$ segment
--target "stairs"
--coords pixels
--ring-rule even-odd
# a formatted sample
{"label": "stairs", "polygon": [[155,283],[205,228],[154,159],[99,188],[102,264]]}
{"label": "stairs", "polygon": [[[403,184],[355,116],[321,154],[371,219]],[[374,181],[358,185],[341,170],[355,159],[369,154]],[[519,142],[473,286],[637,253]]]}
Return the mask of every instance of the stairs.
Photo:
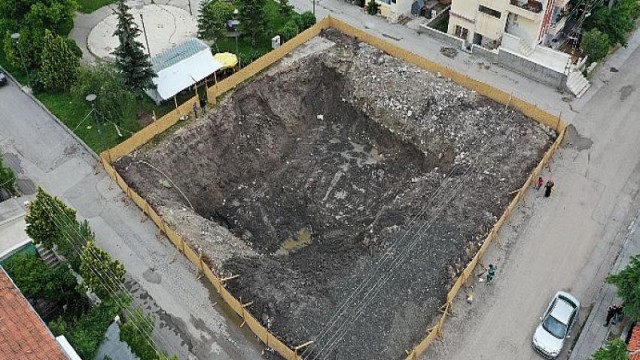
{"label": "stairs", "polygon": [[590,84],[587,79],[583,76],[581,72],[577,71],[571,71],[567,77],[566,86],[569,91],[577,97],[575,98],[580,98],[587,91],[590,86]]}
{"label": "stairs", "polygon": [[36,244],[35,246],[38,253],[43,262],[49,267],[52,268],[56,266],[60,263],[60,259],[57,256],[52,250],[48,250],[44,248],[41,244]]}
{"label": "stairs", "polygon": [[527,57],[529,56],[534,52],[534,48],[529,45],[524,39],[520,38],[519,43],[519,49],[520,53]]}

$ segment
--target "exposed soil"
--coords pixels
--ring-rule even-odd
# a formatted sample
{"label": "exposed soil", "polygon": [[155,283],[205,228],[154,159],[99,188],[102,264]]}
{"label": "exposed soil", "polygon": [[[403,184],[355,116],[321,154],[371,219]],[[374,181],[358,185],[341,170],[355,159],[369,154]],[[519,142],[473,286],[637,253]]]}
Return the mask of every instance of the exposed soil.
{"label": "exposed soil", "polygon": [[473,255],[482,240],[557,134],[516,112],[436,75],[422,70],[330,29],[278,64],[229,95],[205,118],[183,127],[157,145],[120,159],[115,165],[125,179],[195,247],[202,250],[219,273],[241,275],[227,284],[229,290],[244,302],[254,301],[250,312],[292,347],[313,339],[303,356],[334,359],[398,359],[422,338],[435,318],[453,279]]}

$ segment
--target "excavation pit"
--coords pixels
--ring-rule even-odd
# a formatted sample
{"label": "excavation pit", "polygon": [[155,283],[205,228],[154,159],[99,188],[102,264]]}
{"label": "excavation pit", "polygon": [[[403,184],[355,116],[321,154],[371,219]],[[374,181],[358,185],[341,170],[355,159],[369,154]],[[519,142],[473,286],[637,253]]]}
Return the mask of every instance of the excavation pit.
{"label": "excavation pit", "polygon": [[241,275],[226,283],[227,289],[244,303],[253,302],[248,309],[267,328],[292,347],[313,340],[304,356],[334,359],[399,359],[418,342],[434,320],[455,277],[463,268],[557,135],[520,113],[466,89],[445,78],[429,73],[336,31],[326,30],[278,63],[228,95],[204,117],[123,158],[114,164],[129,185],[145,198],[222,276]]}

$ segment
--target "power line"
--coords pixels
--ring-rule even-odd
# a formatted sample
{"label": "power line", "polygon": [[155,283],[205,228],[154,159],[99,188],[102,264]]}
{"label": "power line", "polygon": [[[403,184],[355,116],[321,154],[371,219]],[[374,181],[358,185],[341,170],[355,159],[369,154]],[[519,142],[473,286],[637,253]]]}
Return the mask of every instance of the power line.
{"label": "power line", "polygon": [[[353,297],[358,295],[362,290],[372,279],[378,276],[377,273],[384,265],[392,251],[409,233],[415,230],[415,222],[425,213],[427,208],[439,195],[445,184],[443,183],[435,190],[430,203],[426,203],[410,223],[409,228],[402,237],[397,239],[378,262],[377,267],[371,272],[369,272],[370,276],[363,281],[359,285],[343,303],[339,310],[335,313],[330,322],[320,333],[319,339],[324,339],[337,320],[341,317],[349,306],[349,303]],[[402,255],[392,262],[391,268],[386,277],[378,277],[378,280],[374,282],[373,286],[360,301],[366,301],[367,305],[371,300],[365,298],[376,295],[378,291],[371,293],[376,289],[390,277],[398,262],[404,258],[409,250],[417,243],[418,236],[412,241],[410,240]],[[314,344],[306,348],[302,356],[311,351],[312,348],[317,347],[318,341]],[[484,145],[479,153],[478,158],[482,156],[483,150],[492,144],[488,143]],[[464,164],[458,164],[452,168],[449,174],[450,175],[457,170],[457,165],[461,166]],[[341,330],[348,319],[345,319],[339,329]],[[426,224],[422,224],[418,232],[422,231]],[[470,167],[464,175],[468,174],[474,167]],[[336,335],[335,332],[331,338],[330,345]],[[504,114],[507,108],[505,107],[501,113]],[[449,194],[454,191],[450,189]],[[448,179],[452,178],[449,176]]]}
{"label": "power line", "polygon": [[[60,214],[63,216],[50,216],[54,223],[63,233],[63,237],[72,247],[72,248],[81,259],[84,255],[84,247],[80,248],[81,245],[76,242],[72,242],[73,236],[66,229],[70,229],[78,235],[78,239],[82,239],[86,241],[96,241],[87,238],[80,233],[76,225],[78,222],[70,218],[57,203],[55,199],[52,198],[43,204],[48,207],[52,214]],[[131,299],[133,299],[132,295],[122,284],[108,266],[107,268],[108,274],[102,273],[85,261],[85,266],[95,275],[100,279],[106,290],[113,295],[112,300],[125,312],[133,319],[137,316],[120,300],[119,293],[123,293]],[[150,346],[158,353],[160,353],[157,348],[155,343],[150,334],[146,334],[134,321],[130,324],[143,336],[148,338]],[[149,319],[143,316],[140,319],[151,328],[153,333],[155,329],[154,323]],[[86,248],[90,256],[97,260],[101,257],[90,248]],[[162,334],[156,333],[168,346],[170,344]],[[142,312],[144,314],[143,310],[139,308]],[[134,306],[132,302],[131,306]]]}

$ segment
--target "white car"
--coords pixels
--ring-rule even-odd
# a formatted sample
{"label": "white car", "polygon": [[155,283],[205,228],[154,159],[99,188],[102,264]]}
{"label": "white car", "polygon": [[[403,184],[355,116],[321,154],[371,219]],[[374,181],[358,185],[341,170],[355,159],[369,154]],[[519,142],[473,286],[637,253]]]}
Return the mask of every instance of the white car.
{"label": "white car", "polygon": [[574,324],[577,322],[580,305],[579,301],[572,295],[566,292],[559,291],[552,298],[544,314],[541,318],[541,322],[538,326],[533,336],[533,348],[544,357],[548,359],[554,359],[559,355],[563,348],[566,339],[570,337],[569,334]]}

